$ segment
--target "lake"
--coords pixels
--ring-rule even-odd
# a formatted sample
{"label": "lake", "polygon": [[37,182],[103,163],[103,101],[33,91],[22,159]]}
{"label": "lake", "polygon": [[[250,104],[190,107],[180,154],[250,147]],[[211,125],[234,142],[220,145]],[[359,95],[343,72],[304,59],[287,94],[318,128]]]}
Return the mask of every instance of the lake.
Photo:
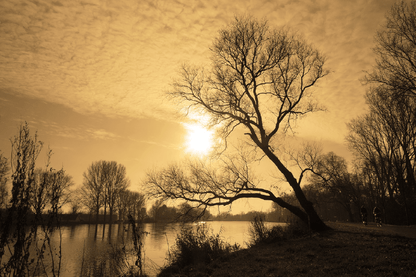
{"label": "lake", "polygon": [[[131,228],[126,224],[114,224],[110,226],[109,224],[82,224],[84,225],[65,226],[61,227],[61,239],[58,231],[53,232],[52,240],[53,246],[59,246],[60,238],[62,241],[62,258],[61,277],[81,276],[81,268],[91,267],[91,265],[97,265],[101,261],[108,260],[115,245],[125,245],[132,246],[131,233]],[[177,234],[180,233],[182,224],[178,223],[145,223],[144,230],[147,234],[144,240],[144,272],[150,276],[155,276],[161,267],[167,263],[167,256],[169,248],[174,245]],[[250,222],[244,221],[210,221],[205,223],[200,223],[207,227],[215,234],[219,233],[223,240],[232,244],[236,243],[245,248],[250,238],[249,230]],[[134,266],[134,260],[130,255],[129,263]],[[266,223],[270,225],[275,225],[280,223]],[[187,225],[196,225],[189,222]]]}

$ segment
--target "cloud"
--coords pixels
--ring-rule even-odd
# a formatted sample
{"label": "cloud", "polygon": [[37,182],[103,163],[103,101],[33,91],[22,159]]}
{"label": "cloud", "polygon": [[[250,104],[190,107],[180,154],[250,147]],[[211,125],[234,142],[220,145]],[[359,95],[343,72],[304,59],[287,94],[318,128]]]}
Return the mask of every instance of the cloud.
{"label": "cloud", "polygon": [[[328,65],[332,72],[321,84],[316,94],[333,114],[331,125],[363,112],[365,104],[363,98],[365,90],[358,81],[369,68],[374,59],[371,49],[375,32],[389,7],[394,1],[337,1],[312,1],[308,0],[290,1],[196,1],[176,0],[148,1],[124,0],[102,2],[93,0],[55,1],[6,0],[0,3],[0,89],[6,90],[64,105],[84,114],[101,114],[112,117],[125,116],[135,118],[145,117],[170,118],[177,110],[164,96],[182,63],[208,64],[209,48],[219,29],[233,19],[233,15],[250,13],[256,17],[268,19],[270,24],[276,26],[286,25],[297,31],[309,42],[324,52],[328,58]],[[110,134],[91,132],[98,137],[112,138]]]}
{"label": "cloud", "polygon": [[[164,94],[181,63],[203,56],[209,45],[205,42],[211,39],[210,25],[205,25],[202,9],[193,16],[192,11],[201,9],[202,2],[195,6],[179,2],[167,2],[161,1],[155,4],[151,1],[112,1],[105,4],[94,2],[67,1],[43,3],[36,1],[2,1],[1,27],[0,34],[2,36],[0,69],[3,88],[66,105],[82,113],[100,113],[110,116],[160,116],[174,110],[164,98]],[[193,22],[197,15],[202,17]]]}
{"label": "cloud", "polygon": [[364,98],[366,87],[362,85],[360,80],[365,76],[365,71],[370,71],[375,59],[372,49],[374,45],[374,36],[377,30],[383,24],[385,15],[394,1],[346,1],[279,1],[280,6],[268,9],[267,18],[277,25],[285,25],[298,32],[300,36],[317,48],[327,57],[327,67],[331,73],[319,82],[314,90],[315,97],[327,108],[328,112],[308,116],[299,123],[299,135],[308,137],[321,138],[325,140],[342,142],[347,130],[345,123],[358,115],[365,113],[367,109]]}
{"label": "cloud", "polygon": [[81,140],[85,141],[98,140],[114,140],[120,138],[120,136],[108,131],[103,129],[87,128],[77,127],[77,128],[65,126],[61,126],[55,123],[46,124],[46,122],[42,122],[42,128],[51,135],[57,136],[63,138],[67,138]]}
{"label": "cloud", "polygon": [[162,147],[166,149],[175,150],[179,150],[184,148],[182,145],[173,143],[166,143],[161,141],[149,140],[142,140],[136,139],[132,137],[129,137],[128,139],[136,143],[141,144],[145,144],[160,147]]}
{"label": "cloud", "polygon": [[97,139],[104,140],[115,139],[119,137],[119,136],[113,133],[107,131],[103,129],[88,129],[84,132],[88,134],[87,136],[90,137]]}
{"label": "cloud", "polygon": [[[120,138],[120,136],[114,133],[101,128],[92,128],[79,123],[77,127],[71,127],[68,125],[60,124],[57,122],[50,119],[46,120],[32,118],[26,121],[29,125],[29,126],[44,136],[48,137],[51,136],[87,141],[96,140],[114,140]],[[16,122],[22,123],[21,119],[15,119]]]}

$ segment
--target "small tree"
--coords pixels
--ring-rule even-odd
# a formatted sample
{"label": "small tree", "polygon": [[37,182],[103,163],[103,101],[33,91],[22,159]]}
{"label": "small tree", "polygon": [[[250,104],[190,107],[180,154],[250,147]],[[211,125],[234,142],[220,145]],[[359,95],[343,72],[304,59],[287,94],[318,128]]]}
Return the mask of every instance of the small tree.
{"label": "small tree", "polygon": [[71,197],[69,201],[70,205],[70,208],[71,214],[77,214],[81,212],[82,210],[82,205],[80,199],[78,198],[79,196],[79,192],[80,191],[76,190],[72,192]]}
{"label": "small tree", "polygon": [[48,192],[48,198],[50,202],[50,211],[55,214],[57,214],[65,204],[69,202],[70,194],[70,190],[69,192],[70,187],[74,184],[70,175],[66,174],[64,169],[58,170],[51,169],[49,172],[48,181],[50,185],[50,189]]}
{"label": "small tree", "polygon": [[160,173],[177,174],[178,182],[174,182],[171,186],[177,185],[177,191],[168,189],[160,182],[154,183],[149,179],[148,184],[153,184],[154,189],[162,194],[168,193],[170,197],[176,197],[206,205],[227,205],[240,198],[258,198],[273,201],[288,209],[304,221],[309,223],[313,230],[324,230],[328,228],[320,219],[310,201],[307,200],[298,180],[284,163],[278,153],[274,151],[272,145],[278,134],[287,133],[296,119],[311,112],[322,110],[311,98],[313,86],[328,73],[324,67],[325,59],[316,49],[283,29],[270,29],[267,23],[248,18],[237,18],[231,25],[220,31],[211,49],[212,55],[212,68],[210,72],[188,66],[183,67],[181,80],[173,84],[171,96],[184,102],[191,110],[209,115],[212,125],[218,126],[225,140],[236,129],[241,127],[245,132],[249,144],[258,149],[271,161],[282,174],[295,193],[301,208],[288,204],[281,198],[275,196],[271,190],[257,187],[253,184],[248,185],[247,180],[232,177],[225,183],[210,182],[214,187],[208,187],[198,182],[191,182],[185,178],[183,182],[179,182],[182,174],[177,168],[172,168]]}
{"label": "small tree", "polygon": [[352,223],[354,220],[354,208],[352,204],[354,204],[357,212],[359,208],[361,192],[360,188],[360,184],[354,176],[354,175],[348,172],[346,160],[332,152],[327,153],[319,156],[319,161],[314,169],[316,174],[312,175],[310,179],[312,184],[319,187],[320,191],[330,197],[331,200],[336,202],[348,213],[349,219]]}
{"label": "small tree", "polygon": [[99,163],[92,163],[87,170],[83,175],[83,184],[80,191],[81,193],[84,205],[88,207],[90,211],[94,211],[96,215],[96,219],[98,222],[99,210],[103,206],[104,202],[104,185],[102,173]]}
{"label": "small tree", "polygon": [[[11,140],[12,146],[12,153],[11,166],[13,174],[12,177],[12,197],[10,203],[11,205],[4,223],[1,227],[0,252],[0,259],[1,273],[16,276],[20,274],[24,275],[29,273],[30,260],[29,259],[30,255],[29,248],[35,236],[35,232],[26,232],[25,226],[27,223],[30,210],[31,193],[35,180],[34,173],[36,160],[42,148],[42,142],[38,141],[36,133],[33,137],[27,124],[20,126],[18,134]],[[12,231],[11,226],[15,226],[12,257],[4,264],[2,264],[2,259],[5,252],[5,247],[10,243],[9,239]]]}
{"label": "small tree", "polygon": [[146,200],[145,195],[138,192],[134,192],[129,190],[127,190],[128,194],[127,199],[127,208],[128,214],[129,214],[136,220],[142,220],[146,214],[142,214],[142,211],[144,207],[145,209]]}
{"label": "small tree", "polygon": [[56,170],[52,168],[46,169],[39,168],[35,170],[35,182],[32,191],[33,196],[31,199],[31,206],[33,210],[36,214],[43,214],[48,207],[51,211],[57,208],[56,213],[69,201],[70,193],[70,188],[73,184],[72,177],[65,173],[64,169]]}
{"label": "small tree", "polygon": [[124,165],[118,164],[115,161],[107,162],[104,161],[102,164],[102,168],[104,176],[104,184],[106,195],[106,199],[105,203],[109,206],[110,219],[110,223],[112,222],[113,216],[116,206],[116,202],[120,194],[128,187],[130,182],[126,175],[126,169]]}
{"label": "small tree", "polygon": [[106,208],[109,207],[111,220],[119,195],[123,193],[129,184],[126,174],[126,168],[122,165],[114,161],[110,162],[106,161],[99,161],[91,164],[90,166],[84,174],[84,178],[83,185],[81,189],[81,194],[83,195],[84,203],[86,206],[95,211],[97,220],[98,218],[99,211],[103,206],[106,214]]}
{"label": "small tree", "polygon": [[[35,164],[42,147],[43,143],[38,141],[36,132],[33,136],[26,122],[25,124],[20,126],[18,134],[11,139],[12,147],[11,159],[12,179],[12,195],[6,216],[0,227],[1,234],[0,241],[0,276],[28,276],[32,274],[45,274],[50,273],[54,276],[59,276],[61,265],[61,248],[56,246],[52,247],[50,243],[50,236],[53,230],[59,223],[57,215],[60,205],[60,200],[62,196],[62,182],[55,181],[51,186],[52,192],[46,193],[46,197],[40,197],[43,203],[47,200],[51,207],[50,212],[50,219],[46,225],[41,221],[44,204],[40,204],[38,208],[31,211],[35,199],[42,190],[37,190],[36,181]],[[45,268],[44,253],[47,249],[51,252],[49,267]],[[7,260],[3,261],[6,246],[11,253]],[[39,224],[42,228],[40,233],[38,230]],[[59,253],[52,253],[57,250]],[[34,217],[30,216],[34,213]],[[33,244],[37,245],[33,248]]]}

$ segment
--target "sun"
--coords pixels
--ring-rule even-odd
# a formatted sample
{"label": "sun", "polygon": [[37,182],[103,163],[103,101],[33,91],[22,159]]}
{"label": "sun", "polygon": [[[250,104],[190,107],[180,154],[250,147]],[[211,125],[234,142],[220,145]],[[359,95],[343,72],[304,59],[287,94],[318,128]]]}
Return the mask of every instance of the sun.
{"label": "sun", "polygon": [[187,131],[186,142],[186,151],[195,154],[201,155],[205,155],[209,153],[213,146],[214,142],[214,132],[205,128],[205,127],[199,124],[195,123],[190,124],[186,123],[185,127]]}

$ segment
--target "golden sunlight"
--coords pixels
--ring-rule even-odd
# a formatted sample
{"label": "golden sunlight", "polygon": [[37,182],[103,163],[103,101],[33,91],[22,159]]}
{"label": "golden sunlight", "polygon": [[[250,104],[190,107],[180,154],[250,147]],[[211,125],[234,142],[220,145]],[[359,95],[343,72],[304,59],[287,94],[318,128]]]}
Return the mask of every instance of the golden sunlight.
{"label": "golden sunlight", "polygon": [[213,140],[214,132],[207,129],[201,125],[196,123],[190,124],[185,124],[185,128],[187,129],[186,144],[186,151],[194,154],[205,155],[209,153],[214,143]]}

